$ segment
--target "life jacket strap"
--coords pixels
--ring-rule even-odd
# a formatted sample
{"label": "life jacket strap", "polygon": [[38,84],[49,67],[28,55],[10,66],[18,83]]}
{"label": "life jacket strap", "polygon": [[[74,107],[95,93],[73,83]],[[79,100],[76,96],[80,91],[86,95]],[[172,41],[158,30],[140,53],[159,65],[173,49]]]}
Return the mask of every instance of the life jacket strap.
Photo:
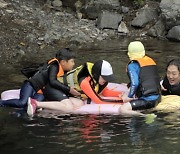
{"label": "life jacket strap", "polygon": [[67,87],[68,85],[67,78],[67,74],[66,74],[64,75],[63,76],[63,82]]}
{"label": "life jacket strap", "polygon": [[73,76],[73,73],[69,74],[67,77],[68,82],[69,80],[70,87],[75,87]]}
{"label": "life jacket strap", "polygon": [[87,100],[87,104],[91,104],[91,99],[89,97]]}

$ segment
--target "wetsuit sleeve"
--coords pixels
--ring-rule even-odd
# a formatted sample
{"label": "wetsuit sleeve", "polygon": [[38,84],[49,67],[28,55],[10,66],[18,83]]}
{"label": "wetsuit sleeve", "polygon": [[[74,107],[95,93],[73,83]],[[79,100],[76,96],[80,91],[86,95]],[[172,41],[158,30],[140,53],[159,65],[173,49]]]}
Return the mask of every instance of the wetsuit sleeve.
{"label": "wetsuit sleeve", "polygon": [[163,80],[163,83],[162,84],[165,89],[168,89],[170,85],[168,80],[166,75]]}
{"label": "wetsuit sleeve", "polygon": [[88,78],[86,77],[85,79],[81,80],[80,85],[81,90],[87,95],[85,96],[87,96],[94,102],[98,104],[107,104],[112,103],[121,102],[123,101],[119,98],[118,100],[118,98],[110,99],[102,99],[94,90],[90,84]]}
{"label": "wetsuit sleeve", "polygon": [[57,80],[57,75],[59,71],[59,66],[55,63],[54,63],[50,65],[48,74],[49,76],[49,82],[52,87],[60,90],[66,92],[64,93],[69,93],[70,89],[70,88]]}
{"label": "wetsuit sleeve", "polygon": [[117,91],[110,89],[107,87],[105,87],[101,94],[106,97],[120,97],[118,96],[122,94],[122,92],[121,91]]}
{"label": "wetsuit sleeve", "polygon": [[133,98],[133,97],[137,90],[139,83],[139,75],[140,67],[138,63],[134,62],[135,63],[130,63],[128,66],[128,72],[130,80],[130,90],[128,96],[129,98]]}
{"label": "wetsuit sleeve", "polygon": [[163,80],[163,83],[162,84],[165,89],[167,89],[167,91],[161,91],[162,93],[162,95],[170,95],[170,87],[171,87],[167,78],[167,76],[165,76]]}

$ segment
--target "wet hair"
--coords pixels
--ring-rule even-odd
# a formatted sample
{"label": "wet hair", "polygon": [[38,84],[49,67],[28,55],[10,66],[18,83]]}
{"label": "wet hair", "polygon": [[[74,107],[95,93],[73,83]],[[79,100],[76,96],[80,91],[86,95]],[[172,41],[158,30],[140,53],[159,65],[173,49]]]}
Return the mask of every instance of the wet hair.
{"label": "wet hair", "polygon": [[180,71],[180,59],[178,57],[177,59],[173,59],[168,62],[166,69],[167,71],[167,68],[171,65],[177,66],[179,73]]}
{"label": "wet hair", "polygon": [[71,49],[67,48],[63,48],[59,50],[56,52],[56,57],[59,61],[63,60],[67,60],[74,59],[75,58],[75,54]]}

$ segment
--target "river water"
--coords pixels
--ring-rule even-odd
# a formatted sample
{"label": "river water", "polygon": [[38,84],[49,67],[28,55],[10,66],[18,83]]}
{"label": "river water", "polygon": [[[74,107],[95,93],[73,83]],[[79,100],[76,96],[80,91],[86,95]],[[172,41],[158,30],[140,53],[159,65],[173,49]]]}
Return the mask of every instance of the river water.
{"label": "river water", "polygon": [[[180,152],[180,111],[170,112],[172,113],[158,112],[154,112],[158,115],[154,122],[150,124],[146,124],[144,118],[140,117],[123,117],[116,115],[64,115],[45,117],[40,117],[36,116],[30,119],[24,114],[19,117],[15,109],[11,108],[0,108],[0,153],[3,154],[15,153],[22,154],[30,154],[34,153],[41,154],[47,153],[51,154],[78,153],[76,154],[93,153],[103,154],[132,153],[138,154],[145,153],[152,153],[163,154],[170,153],[175,154]],[[118,40],[104,41],[78,49],[77,56],[76,65],[89,61],[93,62],[99,59],[104,59],[108,61],[112,64],[117,83],[128,82],[128,80],[125,71],[128,60],[127,54],[127,47],[131,39],[120,39]],[[164,75],[167,62],[171,58],[180,56],[180,43],[177,43],[144,38],[141,40],[144,44],[148,55],[155,59],[157,63],[159,72],[161,77]],[[25,78],[20,73],[20,68],[28,63],[33,63],[33,61],[40,61],[52,56],[52,52],[47,54],[31,56],[27,61],[12,66],[10,65],[0,65],[0,85],[1,83],[0,91],[17,88],[19,87]]]}

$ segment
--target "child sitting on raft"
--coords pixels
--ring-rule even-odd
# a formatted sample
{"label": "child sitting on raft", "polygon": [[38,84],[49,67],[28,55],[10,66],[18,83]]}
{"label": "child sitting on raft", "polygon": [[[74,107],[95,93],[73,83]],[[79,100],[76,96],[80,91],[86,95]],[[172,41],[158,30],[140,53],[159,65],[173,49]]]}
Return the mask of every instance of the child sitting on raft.
{"label": "child sitting on raft", "polygon": [[[27,106],[28,98],[30,97],[39,101],[43,101],[44,99],[43,90],[44,92],[44,87],[47,83],[48,82],[51,86],[61,90],[63,90],[64,86],[62,83],[58,82],[57,77],[64,75],[65,72],[72,70],[72,67],[73,69],[75,63],[74,62],[75,55],[73,51],[68,48],[65,48],[61,49],[56,52],[56,56],[48,61],[47,64],[42,65],[46,67],[38,71],[28,79],[24,81],[24,82],[20,90],[20,92],[19,99],[0,100],[0,106],[3,107],[7,107],[26,108]],[[70,88],[72,89],[69,89],[71,94],[75,95],[79,95],[79,94],[74,88]]]}

